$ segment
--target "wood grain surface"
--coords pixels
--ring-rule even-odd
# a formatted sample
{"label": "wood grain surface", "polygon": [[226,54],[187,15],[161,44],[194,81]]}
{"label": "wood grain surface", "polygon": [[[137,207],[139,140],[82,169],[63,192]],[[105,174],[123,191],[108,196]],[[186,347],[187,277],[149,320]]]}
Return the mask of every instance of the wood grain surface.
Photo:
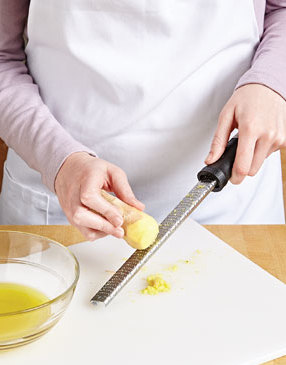
{"label": "wood grain surface", "polygon": [[[281,225],[212,225],[204,227],[220,238],[242,254],[285,283],[286,283],[286,225]],[[68,246],[85,240],[76,228],[69,226],[0,226],[0,230],[10,230],[27,232],[42,235]],[[286,365],[286,356],[266,363],[263,365]]]}
{"label": "wood grain surface", "polygon": [[283,191],[284,205],[285,217],[286,215],[286,149],[284,148],[285,149],[281,149],[281,163],[282,171],[283,187]]}

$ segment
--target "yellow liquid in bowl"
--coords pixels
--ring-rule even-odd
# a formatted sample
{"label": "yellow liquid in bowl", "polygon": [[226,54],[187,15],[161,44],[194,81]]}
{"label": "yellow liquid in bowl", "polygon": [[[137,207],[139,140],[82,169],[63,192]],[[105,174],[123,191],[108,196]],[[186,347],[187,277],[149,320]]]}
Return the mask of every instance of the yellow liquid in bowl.
{"label": "yellow liquid in bowl", "polygon": [[38,290],[28,286],[12,283],[0,283],[0,342],[10,341],[32,335],[38,331],[39,327],[50,317],[50,306],[45,306],[40,308],[17,314],[11,314],[14,312],[25,310],[36,307],[49,301],[49,298],[44,294]]}

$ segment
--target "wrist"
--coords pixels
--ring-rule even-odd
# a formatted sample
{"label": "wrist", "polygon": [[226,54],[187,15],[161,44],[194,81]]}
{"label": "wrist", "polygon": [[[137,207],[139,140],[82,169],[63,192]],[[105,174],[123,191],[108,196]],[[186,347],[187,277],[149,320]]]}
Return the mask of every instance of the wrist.
{"label": "wrist", "polygon": [[92,155],[89,153],[85,151],[81,151],[79,152],[75,152],[69,155],[64,161],[59,169],[57,174],[55,178],[55,182],[54,185],[56,194],[57,192],[57,188],[61,183],[62,177],[66,175],[66,173],[69,174],[69,172],[73,173],[78,170],[77,169],[77,165],[81,164],[81,166],[92,159],[96,158],[96,156]]}
{"label": "wrist", "polygon": [[66,165],[71,165],[75,164],[79,162],[89,161],[91,158],[95,158],[95,156],[94,156],[89,153],[85,151],[81,151],[79,152],[75,152],[69,155],[65,160],[62,165],[60,169]]}

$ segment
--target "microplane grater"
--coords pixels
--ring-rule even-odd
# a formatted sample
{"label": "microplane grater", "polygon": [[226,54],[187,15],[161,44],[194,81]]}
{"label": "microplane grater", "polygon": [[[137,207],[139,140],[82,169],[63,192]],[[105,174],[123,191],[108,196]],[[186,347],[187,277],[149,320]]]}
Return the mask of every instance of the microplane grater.
{"label": "microplane grater", "polygon": [[132,278],[146,263],[150,258],[175,231],[184,221],[206,197],[212,191],[221,191],[230,178],[238,141],[238,134],[229,141],[224,153],[218,161],[203,168],[198,174],[199,181],[194,187],[181,201],[162,222],[159,226],[159,232],[154,244],[143,250],[136,250],[130,257],[105,284],[90,301],[94,304],[107,306],[111,301]]}
{"label": "microplane grater", "polygon": [[106,283],[91,300],[92,303],[97,304],[101,303],[106,306],[143,266],[149,259],[162,245],[178,227],[216,186],[216,181],[212,181],[208,183],[199,182],[183,199],[176,207],[162,222],[159,226],[159,232],[154,244],[143,250],[136,250],[130,257]]}

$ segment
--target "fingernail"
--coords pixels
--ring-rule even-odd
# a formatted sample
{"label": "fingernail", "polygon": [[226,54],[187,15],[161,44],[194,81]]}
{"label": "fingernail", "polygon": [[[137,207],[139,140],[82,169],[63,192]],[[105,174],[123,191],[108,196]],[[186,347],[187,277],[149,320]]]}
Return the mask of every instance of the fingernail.
{"label": "fingernail", "polygon": [[115,216],[114,222],[116,226],[117,227],[122,225],[123,223],[123,218],[119,216],[117,216],[116,218]]}
{"label": "fingernail", "polygon": [[117,228],[115,232],[116,232],[116,233],[121,239],[123,237],[125,233],[123,229],[124,228]]}

